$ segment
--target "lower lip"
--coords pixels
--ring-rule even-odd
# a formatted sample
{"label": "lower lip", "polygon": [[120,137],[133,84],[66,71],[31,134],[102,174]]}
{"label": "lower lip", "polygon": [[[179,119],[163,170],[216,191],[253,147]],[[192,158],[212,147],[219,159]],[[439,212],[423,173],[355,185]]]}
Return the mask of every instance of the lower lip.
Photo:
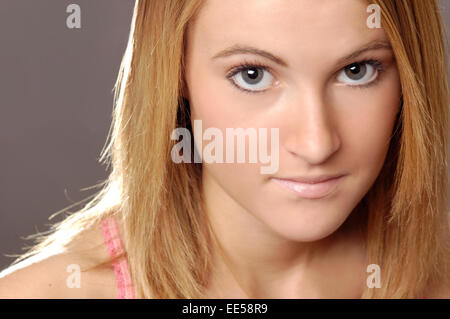
{"label": "lower lip", "polygon": [[331,193],[336,187],[341,180],[343,176],[342,176],[322,182],[313,184],[296,182],[290,180],[273,178],[273,181],[280,185],[286,189],[291,191],[295,193],[304,198],[313,199],[323,198]]}

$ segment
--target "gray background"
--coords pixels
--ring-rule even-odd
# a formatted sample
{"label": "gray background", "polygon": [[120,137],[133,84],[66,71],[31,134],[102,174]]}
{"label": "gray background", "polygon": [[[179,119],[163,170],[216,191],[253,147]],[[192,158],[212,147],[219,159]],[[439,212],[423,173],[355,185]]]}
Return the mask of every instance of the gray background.
{"label": "gray background", "polygon": [[[98,159],[109,129],[113,100],[112,91],[128,37],[134,0],[1,0],[0,9],[0,186],[0,269],[6,267],[12,260],[3,254],[18,254],[26,242],[20,238],[49,228],[45,225],[62,219],[56,217],[49,222],[48,217],[59,210],[92,194],[96,190],[80,191],[85,188],[103,181],[107,174],[106,167],[99,164]],[[67,29],[66,24],[66,8],[71,2],[81,6],[81,29]],[[443,0],[441,4],[448,25],[450,21],[450,0]]]}

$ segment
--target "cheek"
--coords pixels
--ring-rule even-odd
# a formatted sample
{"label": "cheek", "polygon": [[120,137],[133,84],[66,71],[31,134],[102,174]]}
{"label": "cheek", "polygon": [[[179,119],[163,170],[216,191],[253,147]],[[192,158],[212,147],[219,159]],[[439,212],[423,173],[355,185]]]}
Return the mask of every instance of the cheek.
{"label": "cheek", "polygon": [[[207,128],[217,128],[222,134],[223,149],[222,153],[224,162],[226,159],[226,136],[227,128],[233,129],[238,128],[255,128],[261,126],[251,116],[246,110],[244,103],[238,99],[234,99],[230,94],[231,90],[224,81],[217,77],[202,75],[202,72],[197,72],[195,81],[191,81],[190,91],[191,119],[193,125],[195,120],[201,120],[203,134]],[[246,147],[245,163],[236,163],[237,145],[236,139],[234,145],[234,158],[233,163],[209,163],[203,162],[205,171],[214,176],[217,182],[231,190],[240,188],[238,184],[236,187],[236,176],[242,176],[251,177],[254,172],[259,172],[258,164],[248,163],[248,149],[249,141],[247,138],[245,143]],[[202,144],[202,153],[208,145],[213,143],[214,139],[208,140],[203,139]],[[194,138],[198,150],[198,139]]]}
{"label": "cheek", "polygon": [[[208,128],[217,128],[222,132],[223,150],[223,156],[224,162],[226,157],[226,129],[266,127],[264,121],[264,116],[251,110],[252,104],[247,101],[248,97],[241,93],[237,93],[224,82],[213,77],[199,77],[196,81],[192,81],[193,85],[190,92],[191,100],[191,120],[202,120],[202,130],[204,131]],[[222,189],[226,190],[226,194],[232,198],[237,202],[245,206],[246,201],[251,201],[255,196],[255,191],[260,185],[262,177],[260,173],[260,163],[249,163],[249,138],[245,139],[245,163],[237,163],[236,157],[237,151],[237,142],[235,139],[234,148],[234,158],[233,163],[209,163],[203,162],[203,172],[208,178],[212,177],[215,183],[219,184]],[[209,140],[202,140],[202,154],[204,149],[213,141]],[[195,138],[196,146],[198,150],[198,142]],[[243,181],[237,183],[238,180]]]}
{"label": "cheek", "polygon": [[338,107],[346,110],[346,112],[342,112],[339,120],[343,143],[343,147],[347,149],[348,164],[352,167],[357,167],[376,176],[383,164],[391,139],[396,118],[400,108],[401,87],[396,70],[388,74],[386,79],[378,84],[375,88],[361,89],[349,89],[341,97]]}
{"label": "cheek", "polygon": [[[207,81],[203,81],[204,86],[203,84],[199,90],[193,91],[191,105],[191,120],[201,120],[203,129],[204,130],[211,127],[218,128],[224,134],[226,127],[238,127],[238,115],[236,112],[231,112],[229,102],[224,94],[220,90],[216,89]],[[196,85],[201,85],[202,81],[198,81]]]}

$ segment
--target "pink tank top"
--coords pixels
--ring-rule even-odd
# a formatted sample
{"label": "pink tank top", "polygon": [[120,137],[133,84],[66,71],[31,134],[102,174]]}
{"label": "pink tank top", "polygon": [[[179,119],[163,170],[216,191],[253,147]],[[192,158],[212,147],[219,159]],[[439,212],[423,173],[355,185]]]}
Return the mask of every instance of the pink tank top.
{"label": "pink tank top", "polygon": [[[117,284],[118,290],[118,299],[134,299],[134,289],[130,274],[128,262],[126,257],[123,257],[118,260],[112,263],[116,277]],[[104,239],[106,245],[109,253],[112,258],[115,257],[124,252],[124,247],[120,235],[118,226],[116,221],[114,217],[109,217],[101,221],[101,226]]]}

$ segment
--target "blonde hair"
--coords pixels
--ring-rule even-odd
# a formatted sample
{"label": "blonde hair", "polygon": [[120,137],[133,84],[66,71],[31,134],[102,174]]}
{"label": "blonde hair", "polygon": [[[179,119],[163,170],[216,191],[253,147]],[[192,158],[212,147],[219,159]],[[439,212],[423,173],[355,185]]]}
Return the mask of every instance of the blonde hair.
{"label": "blonde hair", "polygon": [[[184,78],[186,31],[203,5],[204,0],[136,0],[130,36],[115,88],[115,106],[109,138],[100,160],[112,166],[112,171],[99,193],[81,209],[53,227],[49,233],[39,236],[34,247],[15,262],[53,247],[66,245],[84,230],[108,216],[116,216],[123,221],[127,256],[137,296],[143,298],[202,298],[210,274],[215,244],[214,237],[202,205],[201,182],[201,164],[188,163],[174,164],[169,155],[175,141],[170,140],[171,131],[179,126],[189,127],[189,105],[182,95],[186,87]],[[449,132],[447,70],[442,21],[435,1],[412,0],[406,1],[373,0],[381,8],[383,26],[391,41],[400,74],[403,102],[395,127],[386,161],[375,183],[354,211],[365,211],[364,227],[367,237],[366,246],[368,263],[378,264],[382,270],[382,288],[364,288],[362,298],[413,298],[422,296],[428,289],[449,282],[449,226],[447,210],[447,145]]]}

